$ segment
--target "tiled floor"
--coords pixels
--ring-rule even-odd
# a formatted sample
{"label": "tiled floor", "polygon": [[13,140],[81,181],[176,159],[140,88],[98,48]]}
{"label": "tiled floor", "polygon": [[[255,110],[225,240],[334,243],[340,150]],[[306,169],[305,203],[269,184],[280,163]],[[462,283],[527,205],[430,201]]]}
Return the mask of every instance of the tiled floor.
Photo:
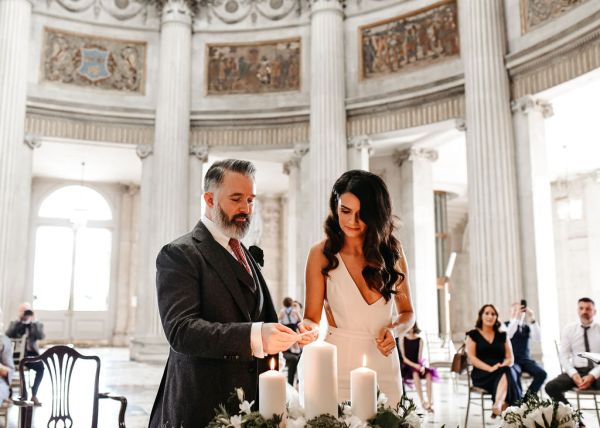
{"label": "tiled floor", "polygon": [[[109,391],[119,395],[125,395],[128,399],[128,407],[126,417],[127,428],[139,428],[146,427],[153,402],[163,371],[162,366],[130,362],[128,350],[123,348],[95,348],[93,349],[79,349],[84,354],[100,356],[102,363],[100,375],[100,391]],[[424,414],[423,426],[440,428],[444,424],[447,428],[464,427],[466,407],[466,383],[464,379],[456,383],[450,378],[449,374],[442,372],[442,380],[434,385],[434,414]],[[86,407],[90,404],[89,392],[85,392],[85,388],[90,386],[89,377],[80,373],[74,373],[75,383],[71,409],[77,408],[83,414],[90,414]],[[100,404],[99,428],[116,427],[119,403],[104,399]],[[44,405],[35,409],[34,426],[45,428],[49,409],[49,384],[44,382],[38,394]],[[470,428],[482,428],[480,404],[472,403],[468,426]],[[586,425],[590,428],[600,428],[593,412],[586,411],[585,416]],[[18,409],[13,405],[9,411],[9,427],[17,427]],[[486,411],[486,428],[499,426],[499,422],[494,422],[490,417],[490,412]],[[74,426],[78,428],[87,425],[74,420]],[[408,390],[409,397],[416,399],[416,392]]]}

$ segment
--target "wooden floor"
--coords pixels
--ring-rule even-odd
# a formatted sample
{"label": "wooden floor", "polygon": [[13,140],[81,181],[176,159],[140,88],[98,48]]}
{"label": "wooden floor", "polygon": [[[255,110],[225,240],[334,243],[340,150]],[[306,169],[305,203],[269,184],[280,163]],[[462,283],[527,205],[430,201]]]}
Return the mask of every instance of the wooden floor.
{"label": "wooden floor", "polygon": [[[150,412],[163,370],[163,366],[130,362],[128,348],[86,348],[78,350],[84,354],[101,356],[102,364],[100,379],[100,391],[109,391],[119,395],[126,395],[129,403],[126,416],[126,424],[128,428],[138,428],[147,427]],[[434,385],[434,414],[424,413],[423,426],[438,428],[445,424],[447,428],[464,427],[464,422],[466,407],[466,380],[461,379],[457,382],[450,378],[449,373],[441,371],[442,380]],[[85,417],[89,414],[89,377],[84,371],[74,374],[74,388],[72,396],[71,409],[78,408],[81,419],[74,419],[74,428],[86,427]],[[50,404],[49,382],[43,382],[38,395],[43,405],[35,410],[34,427],[46,427]],[[101,400],[100,407],[99,428],[116,427],[119,404],[110,400]],[[480,404],[473,403],[471,409],[468,428],[482,428]],[[18,420],[18,409],[12,405],[8,410],[9,427],[16,427]],[[600,428],[593,412],[585,411],[585,424],[590,428]],[[494,422],[487,410],[485,428],[499,426],[499,422]],[[415,392],[409,390],[407,394],[418,403]],[[489,402],[485,404],[489,408]]]}

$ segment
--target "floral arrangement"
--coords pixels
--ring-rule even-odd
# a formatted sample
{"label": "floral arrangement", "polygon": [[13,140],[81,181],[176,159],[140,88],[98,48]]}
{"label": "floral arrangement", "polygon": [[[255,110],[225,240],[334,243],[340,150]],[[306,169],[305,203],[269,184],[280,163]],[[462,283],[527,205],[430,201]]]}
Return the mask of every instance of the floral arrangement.
{"label": "floral arrangement", "polygon": [[[298,403],[291,400],[287,407],[286,428],[421,428],[421,418],[416,412],[416,407],[412,400],[405,396],[401,400],[395,409],[387,405],[387,399],[383,393],[378,393],[377,414],[366,422],[351,414],[351,402],[345,402],[338,406],[338,415],[321,415],[309,420],[305,419],[304,411]],[[215,410],[216,414],[207,428],[278,428],[285,415],[275,415],[270,419],[263,418],[259,412],[250,410],[255,401],[249,402],[244,398],[244,392],[241,388],[237,388],[231,395],[226,405],[221,405]]]}
{"label": "floral arrangement", "polygon": [[581,412],[564,403],[548,400],[543,400],[534,394],[528,394],[520,406],[515,406],[507,408],[503,415],[503,427],[508,428],[577,428],[581,418]]}

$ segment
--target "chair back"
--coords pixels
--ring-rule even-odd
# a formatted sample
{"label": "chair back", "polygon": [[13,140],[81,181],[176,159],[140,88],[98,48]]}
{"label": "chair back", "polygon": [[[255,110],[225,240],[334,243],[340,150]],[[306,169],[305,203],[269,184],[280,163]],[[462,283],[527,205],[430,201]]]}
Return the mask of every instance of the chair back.
{"label": "chair back", "polygon": [[38,356],[25,357],[20,361],[19,368],[21,398],[22,402],[27,400],[27,389],[25,385],[24,364],[29,363],[42,362],[51,381],[52,399],[51,415],[47,425],[48,428],[66,427],[69,428],[73,426],[73,420],[71,416],[70,405],[70,395],[71,381],[74,367],[78,360],[91,360],[96,363],[95,367],[93,403],[92,414],[92,422],[91,427],[96,428],[98,421],[98,403],[100,360],[98,356],[84,356],[71,347],[61,345],[52,347],[47,350],[42,354]]}
{"label": "chair back", "polygon": [[12,345],[14,366],[15,368],[19,367],[21,359],[25,357],[26,348],[26,344],[28,335],[26,334],[19,338],[10,338],[11,343]]}
{"label": "chair back", "polygon": [[554,340],[554,343],[557,356],[558,359],[561,372],[562,373],[564,373],[564,368],[563,370],[562,362],[560,356],[560,343],[556,340]]}

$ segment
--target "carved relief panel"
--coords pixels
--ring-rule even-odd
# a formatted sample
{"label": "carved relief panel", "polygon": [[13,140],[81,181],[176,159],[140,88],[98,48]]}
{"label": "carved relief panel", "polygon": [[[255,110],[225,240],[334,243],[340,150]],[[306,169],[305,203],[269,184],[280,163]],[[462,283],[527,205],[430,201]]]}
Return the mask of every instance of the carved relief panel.
{"label": "carved relief panel", "polygon": [[588,0],[521,0],[521,24],[522,32],[524,33],[529,31],[535,27],[543,24],[569,11],[575,7],[587,1]]}

